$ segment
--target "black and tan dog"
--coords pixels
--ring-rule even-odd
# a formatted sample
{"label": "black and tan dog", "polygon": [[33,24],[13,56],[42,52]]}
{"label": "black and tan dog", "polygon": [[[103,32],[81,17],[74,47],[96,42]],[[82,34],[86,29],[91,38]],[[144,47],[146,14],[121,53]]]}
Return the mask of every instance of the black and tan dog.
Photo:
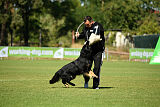
{"label": "black and tan dog", "polygon": [[75,84],[70,82],[71,80],[75,79],[77,75],[79,75],[83,74],[91,78],[95,78],[93,77],[99,78],[91,71],[90,71],[89,67],[91,63],[90,58],[91,54],[91,50],[89,45],[88,44],[87,42],[82,48],[81,53],[80,51],[80,56],[74,61],[73,61],[70,63],[62,67],[61,69],[57,71],[53,77],[49,82],[51,83],[49,84],[53,84],[57,82],[61,79],[62,79],[62,83],[67,87],[69,86],[69,84],[73,86],[75,86]]}

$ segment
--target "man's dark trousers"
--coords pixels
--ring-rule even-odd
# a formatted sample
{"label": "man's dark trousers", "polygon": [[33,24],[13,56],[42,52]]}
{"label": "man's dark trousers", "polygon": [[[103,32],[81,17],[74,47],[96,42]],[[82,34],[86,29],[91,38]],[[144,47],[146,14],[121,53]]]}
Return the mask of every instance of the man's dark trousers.
{"label": "man's dark trousers", "polygon": [[[97,74],[98,78],[93,78],[93,89],[98,87],[100,80],[100,71],[102,63],[102,53],[104,52],[99,52],[97,53],[92,55],[92,60],[91,58],[93,64],[93,60],[94,62],[94,67],[93,71],[95,74],[96,76]],[[84,76],[85,82],[86,83],[88,83],[89,79],[88,77]],[[91,63],[91,65],[90,68],[92,65]]]}

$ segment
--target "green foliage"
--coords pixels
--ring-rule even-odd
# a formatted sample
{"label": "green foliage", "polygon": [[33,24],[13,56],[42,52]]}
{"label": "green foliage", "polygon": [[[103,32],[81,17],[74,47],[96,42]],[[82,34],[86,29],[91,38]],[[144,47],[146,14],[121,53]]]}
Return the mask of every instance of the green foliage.
{"label": "green foliage", "polygon": [[155,16],[147,16],[149,17],[145,17],[143,22],[139,28],[137,30],[138,34],[137,32],[137,35],[150,34],[160,34],[160,27],[158,22],[157,21]]}
{"label": "green foliage", "polygon": [[72,42],[72,38],[71,34],[72,36],[71,32],[68,32],[67,35],[59,37],[58,40],[58,42],[59,46],[64,47],[70,47]]}
{"label": "green foliage", "polygon": [[[102,24],[105,30],[112,29],[120,29],[131,34],[159,34],[159,24],[158,19],[160,16],[158,12],[160,9],[160,4],[159,0],[1,0],[0,3],[0,45],[8,45],[7,40],[12,36],[14,44],[26,45],[33,46],[30,44],[34,44],[34,46],[39,46],[40,42],[40,34],[41,36],[41,42],[42,40],[41,46],[60,46],[59,43],[64,43],[62,38],[65,38],[69,42],[72,35],[68,32],[75,31],[80,23],[82,23],[84,17],[88,15],[92,16],[94,20]],[[70,43],[62,46],[70,46]],[[81,26],[80,30],[83,28]]]}

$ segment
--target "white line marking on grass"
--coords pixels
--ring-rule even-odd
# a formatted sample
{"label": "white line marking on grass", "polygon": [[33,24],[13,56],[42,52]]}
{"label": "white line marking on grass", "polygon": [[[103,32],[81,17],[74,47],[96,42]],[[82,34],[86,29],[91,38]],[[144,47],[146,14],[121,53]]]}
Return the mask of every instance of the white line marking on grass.
{"label": "white line marking on grass", "polygon": [[[44,81],[41,79],[20,79],[14,80],[16,79],[12,80],[14,79],[10,79],[8,80],[0,80],[0,82],[13,81],[40,81],[38,80]],[[44,79],[47,80],[49,79]]]}

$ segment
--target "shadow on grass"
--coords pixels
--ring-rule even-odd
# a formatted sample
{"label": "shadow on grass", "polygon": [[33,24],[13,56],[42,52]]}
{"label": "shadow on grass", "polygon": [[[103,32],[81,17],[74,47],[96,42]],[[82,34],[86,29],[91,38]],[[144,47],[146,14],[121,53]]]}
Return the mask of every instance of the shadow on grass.
{"label": "shadow on grass", "polygon": [[109,89],[114,88],[116,87],[98,87],[101,89]]}
{"label": "shadow on grass", "polygon": [[[71,86],[67,88],[72,88],[83,89],[94,89],[91,87],[86,88],[82,87],[77,87]],[[116,87],[99,87],[99,89],[111,89]],[[50,87],[53,88],[65,88],[67,87]]]}

